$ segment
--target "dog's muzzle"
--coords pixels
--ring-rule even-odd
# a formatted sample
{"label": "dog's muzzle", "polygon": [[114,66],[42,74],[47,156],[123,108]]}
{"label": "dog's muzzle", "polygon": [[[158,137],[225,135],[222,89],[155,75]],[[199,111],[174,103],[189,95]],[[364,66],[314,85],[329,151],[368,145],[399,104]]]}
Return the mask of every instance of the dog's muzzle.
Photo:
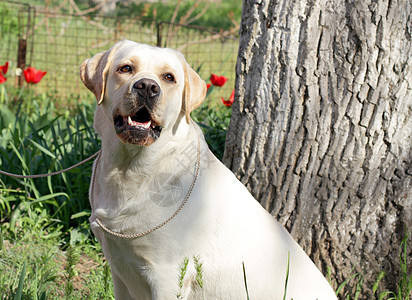
{"label": "dog's muzzle", "polygon": [[113,119],[114,127],[117,135],[126,143],[141,145],[151,145],[160,135],[162,128],[153,118],[153,110],[156,105],[161,94],[161,88],[154,80],[147,78],[142,78],[134,83],[131,88],[130,96],[123,100],[124,101],[123,106],[128,113],[126,115],[122,114],[118,111],[114,114]]}

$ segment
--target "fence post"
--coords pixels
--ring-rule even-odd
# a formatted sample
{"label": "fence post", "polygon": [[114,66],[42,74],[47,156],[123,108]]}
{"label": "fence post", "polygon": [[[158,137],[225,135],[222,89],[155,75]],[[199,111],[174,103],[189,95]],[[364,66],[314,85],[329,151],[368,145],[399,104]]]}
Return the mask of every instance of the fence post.
{"label": "fence post", "polygon": [[162,33],[163,27],[161,22],[156,24],[157,34],[157,47],[162,47]]}
{"label": "fence post", "polygon": [[[18,48],[17,67],[21,69],[22,70],[25,68],[26,62],[27,41],[26,39],[20,38],[19,39]],[[24,82],[23,78],[23,74],[21,73],[18,77],[18,86],[21,87],[23,86]]]}

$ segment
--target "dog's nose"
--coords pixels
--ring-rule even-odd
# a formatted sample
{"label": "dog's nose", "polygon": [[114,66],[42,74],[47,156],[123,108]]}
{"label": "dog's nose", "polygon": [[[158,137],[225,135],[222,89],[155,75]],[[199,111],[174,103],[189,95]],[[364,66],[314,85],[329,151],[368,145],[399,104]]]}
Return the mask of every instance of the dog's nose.
{"label": "dog's nose", "polygon": [[154,80],[146,78],[143,78],[134,83],[133,88],[137,91],[138,95],[144,98],[153,98],[159,95],[160,93],[160,88],[159,86]]}

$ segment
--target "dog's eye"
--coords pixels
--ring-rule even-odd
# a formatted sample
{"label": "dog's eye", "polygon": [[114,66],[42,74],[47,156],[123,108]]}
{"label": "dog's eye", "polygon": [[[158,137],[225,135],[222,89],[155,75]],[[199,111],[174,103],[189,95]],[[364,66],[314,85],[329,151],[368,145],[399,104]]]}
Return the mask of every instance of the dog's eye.
{"label": "dog's eye", "polygon": [[171,82],[175,82],[175,78],[172,74],[168,73],[163,76],[163,77],[166,81]]}
{"label": "dog's eye", "polygon": [[132,71],[132,67],[128,65],[124,65],[124,66],[119,67],[118,71],[122,73],[128,73]]}

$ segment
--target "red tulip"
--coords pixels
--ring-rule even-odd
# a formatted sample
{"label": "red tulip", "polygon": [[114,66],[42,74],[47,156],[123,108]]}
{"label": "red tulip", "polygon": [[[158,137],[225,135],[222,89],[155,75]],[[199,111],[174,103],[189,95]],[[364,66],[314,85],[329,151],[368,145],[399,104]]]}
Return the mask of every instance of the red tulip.
{"label": "red tulip", "polygon": [[212,74],[210,78],[211,82],[214,86],[218,86],[221,87],[225,84],[228,79],[229,78],[227,78],[223,76],[217,76],[216,74]]}
{"label": "red tulip", "polygon": [[211,84],[207,84],[207,92],[211,86]]}
{"label": "red tulip", "polygon": [[6,82],[7,80],[8,79],[4,77],[1,73],[0,71],[0,84]]}
{"label": "red tulip", "polygon": [[234,101],[234,98],[235,90],[233,90],[231,95],[229,99],[227,100],[226,101],[223,97],[221,98],[224,105],[228,107],[231,107]]}
{"label": "red tulip", "polygon": [[6,74],[8,70],[9,62],[6,62],[4,66],[0,66],[0,74],[1,72],[4,76]]}
{"label": "red tulip", "polygon": [[39,82],[47,72],[35,69],[34,67],[28,67],[27,69],[23,70],[24,76],[27,83],[31,83],[35,84]]}

